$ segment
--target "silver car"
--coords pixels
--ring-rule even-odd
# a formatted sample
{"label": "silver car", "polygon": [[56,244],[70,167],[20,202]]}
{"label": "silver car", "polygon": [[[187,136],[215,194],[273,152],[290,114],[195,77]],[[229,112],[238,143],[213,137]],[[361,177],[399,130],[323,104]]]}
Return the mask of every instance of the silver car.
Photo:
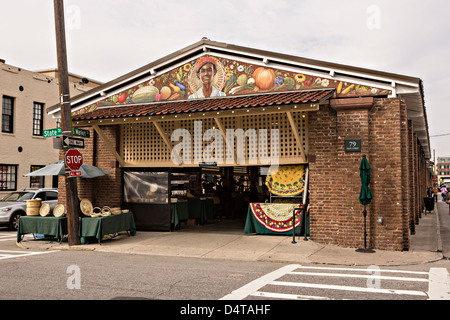
{"label": "silver car", "polygon": [[27,205],[26,200],[34,199],[38,198],[42,199],[42,204],[47,203],[50,205],[51,213],[58,202],[58,189],[41,189],[35,190],[29,189],[31,190],[26,190],[16,191],[12,192],[1,199],[0,200],[0,225],[4,225],[8,227],[13,230],[17,230],[20,217],[26,215],[26,207]]}

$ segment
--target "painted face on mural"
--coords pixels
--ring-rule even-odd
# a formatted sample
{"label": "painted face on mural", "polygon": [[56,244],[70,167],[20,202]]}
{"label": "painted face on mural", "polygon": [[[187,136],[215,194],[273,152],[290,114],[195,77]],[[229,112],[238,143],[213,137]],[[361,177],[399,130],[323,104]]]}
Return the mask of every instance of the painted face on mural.
{"label": "painted face on mural", "polygon": [[198,72],[199,77],[203,84],[204,85],[211,85],[213,79],[215,74],[215,67],[214,65],[210,63],[206,63],[206,64],[202,66]]}

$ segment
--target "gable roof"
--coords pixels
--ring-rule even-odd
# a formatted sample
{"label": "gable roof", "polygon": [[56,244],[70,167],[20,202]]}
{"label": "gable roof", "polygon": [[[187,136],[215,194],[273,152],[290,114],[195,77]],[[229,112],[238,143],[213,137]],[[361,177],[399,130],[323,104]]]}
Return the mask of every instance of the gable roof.
{"label": "gable roof", "polygon": [[[71,99],[72,110],[75,111],[87,106],[94,102],[117,93],[123,88],[132,86],[180,65],[184,62],[192,60],[207,54],[222,57],[228,57],[269,67],[290,70],[296,70],[296,72],[313,74],[326,79],[356,83],[362,83],[382,88],[389,89],[390,97],[398,97],[406,100],[408,118],[413,124],[413,128],[424,150],[425,158],[431,158],[427,121],[423,93],[423,84],[420,78],[340,64],[273,52],[213,41],[203,37],[200,41],[150,63]],[[49,114],[59,113],[59,104],[46,109]],[[170,104],[164,104],[167,108]]]}

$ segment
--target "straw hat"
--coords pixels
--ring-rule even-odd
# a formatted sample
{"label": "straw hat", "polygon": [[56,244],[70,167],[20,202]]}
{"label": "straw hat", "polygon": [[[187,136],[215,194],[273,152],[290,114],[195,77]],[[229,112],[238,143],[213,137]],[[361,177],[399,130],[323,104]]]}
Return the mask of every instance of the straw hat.
{"label": "straw hat", "polygon": [[47,203],[43,203],[45,204],[42,204],[40,208],[39,213],[42,216],[47,216],[50,212],[50,205]]}
{"label": "straw hat", "polygon": [[82,199],[80,202],[80,209],[83,214],[87,216],[91,216],[93,212],[93,208],[92,204],[89,199]]}
{"label": "straw hat", "polygon": [[60,217],[64,214],[65,210],[65,209],[63,204],[57,204],[54,209],[53,211],[53,215],[56,217]]}

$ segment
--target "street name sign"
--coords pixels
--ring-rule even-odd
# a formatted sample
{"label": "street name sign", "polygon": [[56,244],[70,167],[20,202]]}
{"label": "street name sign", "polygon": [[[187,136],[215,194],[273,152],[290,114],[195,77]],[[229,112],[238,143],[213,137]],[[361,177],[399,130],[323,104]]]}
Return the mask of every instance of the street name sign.
{"label": "street name sign", "polygon": [[[43,137],[46,138],[61,136],[63,136],[62,127],[57,127],[59,128],[47,129],[43,130]],[[86,138],[90,138],[90,131],[74,127],[72,127],[72,135]]]}
{"label": "street name sign", "polygon": [[62,129],[61,127],[57,127],[59,128],[49,129],[43,130],[43,137],[46,138],[61,136],[62,136]]}
{"label": "street name sign", "polygon": [[74,136],[78,136],[86,138],[90,138],[90,131],[74,127],[72,129],[72,133]]}
{"label": "street name sign", "polygon": [[84,148],[84,139],[80,138],[77,138],[68,136],[64,136],[63,139],[63,147],[69,147]]}

